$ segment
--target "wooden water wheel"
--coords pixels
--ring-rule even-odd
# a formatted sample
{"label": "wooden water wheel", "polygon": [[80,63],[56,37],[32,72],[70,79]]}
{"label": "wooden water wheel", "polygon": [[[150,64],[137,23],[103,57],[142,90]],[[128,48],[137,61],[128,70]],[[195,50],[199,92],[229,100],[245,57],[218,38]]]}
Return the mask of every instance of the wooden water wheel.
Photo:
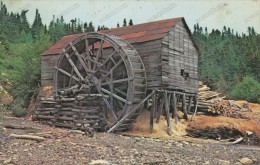
{"label": "wooden water wheel", "polygon": [[[123,131],[129,129],[138,116],[141,108],[135,108],[144,98],[146,94],[146,72],[142,61],[136,50],[127,42],[119,37],[106,35],[104,34],[93,32],[95,33],[88,33],[70,43],[63,51],[58,62],[54,76],[54,96],[59,97],[67,97],[71,98],[82,97],[101,97],[105,108],[102,110],[106,123],[106,127],[110,128],[126,115],[127,117],[115,131]],[[131,110],[136,109],[133,113]]]}

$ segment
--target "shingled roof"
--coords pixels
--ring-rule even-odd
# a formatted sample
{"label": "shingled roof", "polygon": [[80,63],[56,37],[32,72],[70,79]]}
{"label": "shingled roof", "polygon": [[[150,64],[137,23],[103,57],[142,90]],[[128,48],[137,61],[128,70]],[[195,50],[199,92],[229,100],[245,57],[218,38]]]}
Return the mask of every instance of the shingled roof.
{"label": "shingled roof", "polygon": [[[99,32],[107,34],[119,36],[124,39],[131,43],[131,44],[145,42],[160,39],[164,37],[175,25],[181,21],[183,21],[185,26],[187,26],[187,25],[183,17],[179,17],[181,18],[175,18],[163,20],[152,22],[134,25],[132,26],[128,26],[99,31]],[[72,41],[85,34],[81,33],[79,34],[68,35],[63,37],[56,43],[51,47],[42,53],[42,55],[52,55],[59,54],[61,53],[63,48],[65,47]]]}

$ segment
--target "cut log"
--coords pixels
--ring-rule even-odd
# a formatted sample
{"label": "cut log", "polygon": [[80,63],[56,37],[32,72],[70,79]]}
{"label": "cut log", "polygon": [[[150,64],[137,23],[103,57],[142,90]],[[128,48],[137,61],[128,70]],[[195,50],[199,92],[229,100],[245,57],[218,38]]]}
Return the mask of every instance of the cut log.
{"label": "cut log", "polygon": [[44,141],[46,139],[44,138],[39,136],[27,135],[22,135],[14,134],[10,134],[9,137],[16,138],[17,139],[21,139],[32,140],[40,142],[40,141]]}
{"label": "cut log", "polygon": [[24,126],[15,125],[9,124],[4,124],[5,129],[6,128],[13,129],[19,129],[23,130],[30,129],[35,129],[40,130],[41,128],[30,127]]}

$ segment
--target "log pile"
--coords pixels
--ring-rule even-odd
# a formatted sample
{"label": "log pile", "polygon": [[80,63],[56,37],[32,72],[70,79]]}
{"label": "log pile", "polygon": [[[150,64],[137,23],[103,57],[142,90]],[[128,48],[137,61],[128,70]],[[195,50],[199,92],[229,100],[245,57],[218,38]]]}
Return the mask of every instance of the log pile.
{"label": "log pile", "polygon": [[225,97],[220,97],[221,93],[215,92],[216,91],[211,91],[211,89],[205,85],[200,81],[199,80],[198,92],[199,90],[198,95],[198,101],[201,102],[210,100],[211,101],[213,100],[222,98],[222,99]]}
{"label": "log pile", "polygon": [[216,91],[211,91],[210,88],[205,85],[201,82],[199,82],[198,102],[198,112],[202,112],[207,114],[220,115],[231,117],[240,118],[241,114],[238,112],[253,111],[246,106],[246,105],[242,107],[237,105],[233,101],[229,100],[224,100],[225,96],[221,96],[221,93],[215,92]]}
{"label": "log pile", "polygon": [[103,110],[102,97],[104,96],[92,96],[78,95],[72,98],[64,97],[57,99],[52,98],[54,97],[45,98],[41,98],[40,104],[39,106],[33,115],[33,120],[38,120],[44,123],[55,126],[68,128],[75,129],[79,129],[85,131],[90,128],[94,128],[96,130],[100,130],[105,128],[106,122],[104,114],[102,111]]}

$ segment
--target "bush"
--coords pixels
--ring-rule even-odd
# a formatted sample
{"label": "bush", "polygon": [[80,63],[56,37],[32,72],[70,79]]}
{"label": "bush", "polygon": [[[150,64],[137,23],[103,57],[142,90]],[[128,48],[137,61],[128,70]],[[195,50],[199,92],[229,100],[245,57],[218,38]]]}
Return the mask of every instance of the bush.
{"label": "bush", "polygon": [[16,99],[11,108],[11,110],[12,114],[16,117],[23,117],[27,115],[27,109],[26,109],[24,104],[24,100],[20,98],[21,99]]}
{"label": "bush", "polygon": [[260,83],[251,76],[247,76],[243,78],[243,80],[232,88],[230,95],[233,99],[242,99],[246,100],[250,102],[260,103]]}

